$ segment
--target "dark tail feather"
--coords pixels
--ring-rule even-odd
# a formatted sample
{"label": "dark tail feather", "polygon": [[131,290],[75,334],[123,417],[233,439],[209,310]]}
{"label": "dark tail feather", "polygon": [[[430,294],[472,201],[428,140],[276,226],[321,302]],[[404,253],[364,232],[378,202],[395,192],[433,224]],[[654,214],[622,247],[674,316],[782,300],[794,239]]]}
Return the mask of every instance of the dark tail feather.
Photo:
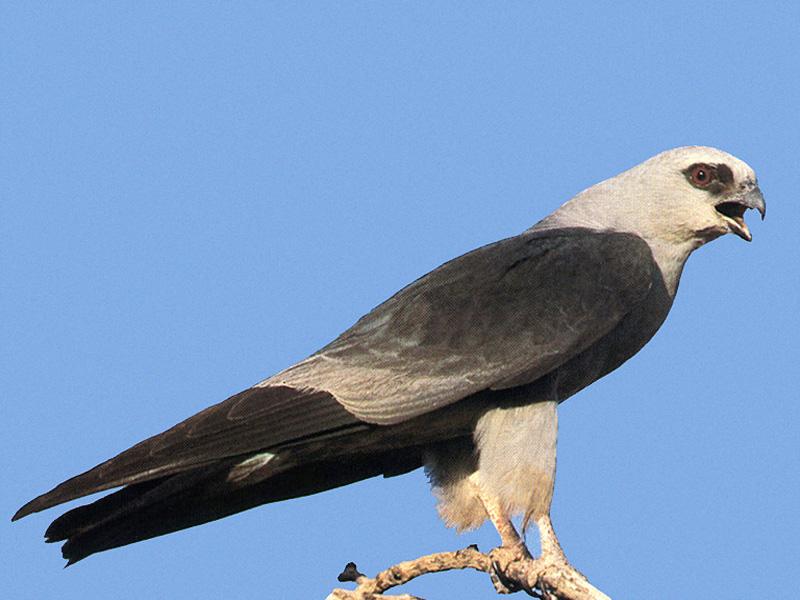
{"label": "dark tail feather", "polygon": [[143,441],[91,469],[64,482],[27,503],[13,516],[13,520],[83,496],[126,485],[131,485],[215,465],[231,457],[242,456],[281,444],[367,426],[351,414],[328,392],[298,389],[286,386],[274,386],[248,389],[202,411],[167,430]]}
{"label": "dark tail feather", "polygon": [[46,542],[56,542],[82,535],[87,532],[118,521],[132,514],[138,514],[154,505],[161,505],[193,492],[200,486],[211,486],[215,480],[223,479],[222,475],[229,469],[229,465],[217,468],[209,467],[127,486],[92,503],[78,507],[65,513],[53,521],[45,533]]}
{"label": "dark tail feather", "polygon": [[[103,481],[98,472],[111,460],[101,465],[68,480],[60,484],[48,492],[37,497],[27,503],[14,514],[11,521],[15,521],[28,515],[81,497],[123,485],[133,489],[148,489],[153,486],[148,484],[163,482],[173,473],[168,472],[161,475],[142,474],[138,477],[118,480]],[[196,465],[193,471],[199,471],[202,465]]]}
{"label": "dark tail feather", "polygon": [[222,467],[206,467],[156,480],[130,485],[93,503],[71,510],[54,521],[46,532],[47,542],[67,540],[61,550],[69,565],[95,553],[169,533],[218,519],[264,504],[309,495],[379,475],[398,475],[420,467],[423,461],[420,450],[406,449],[372,456],[362,455],[312,463],[277,474],[266,480],[243,487],[227,480],[229,465]]}

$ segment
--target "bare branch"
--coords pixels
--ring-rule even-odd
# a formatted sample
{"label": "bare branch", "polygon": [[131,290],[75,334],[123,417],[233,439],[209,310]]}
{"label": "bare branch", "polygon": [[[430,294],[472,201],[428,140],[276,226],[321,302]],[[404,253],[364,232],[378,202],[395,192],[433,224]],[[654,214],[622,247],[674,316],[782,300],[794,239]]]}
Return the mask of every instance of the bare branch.
{"label": "bare branch", "polygon": [[518,548],[514,549],[499,547],[486,554],[479,551],[477,547],[473,545],[454,552],[442,552],[399,563],[377,574],[373,579],[358,572],[355,563],[348,563],[338,581],[353,581],[358,585],[354,590],[334,589],[326,600],[422,600],[410,595],[390,596],[382,594],[387,590],[406,583],[422,575],[458,569],[473,569],[489,574],[498,593],[505,594],[523,591],[533,597],[549,600],[611,600],[607,596],[592,586],[586,578],[565,561],[542,558],[535,559]]}

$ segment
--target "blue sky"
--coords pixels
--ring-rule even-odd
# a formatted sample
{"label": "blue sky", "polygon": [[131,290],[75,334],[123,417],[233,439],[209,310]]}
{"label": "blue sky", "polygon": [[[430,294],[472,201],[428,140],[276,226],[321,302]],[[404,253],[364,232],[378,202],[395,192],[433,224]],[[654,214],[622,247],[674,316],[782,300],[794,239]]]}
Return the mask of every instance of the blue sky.
{"label": "blue sky", "polygon": [[[4,3],[0,11],[0,274],[3,486],[0,490],[0,587],[8,598],[240,598],[323,598],[348,560],[370,573],[401,559],[475,543],[488,551],[498,540],[489,527],[460,537],[439,523],[423,473],[370,481],[310,498],[263,507],[211,524],[95,556],[65,571],[57,548],[40,542],[57,509],[10,524],[10,515],[30,497],[308,355],[403,285],[451,257],[523,230],[580,190],[671,146],[710,144],[734,153],[755,167],[770,210],[763,224],[751,215],[752,245],[727,235],[690,258],[672,314],[654,340],[625,366],[563,404],[553,520],[569,558],[614,598],[672,598],[689,588],[693,597],[785,597],[798,563],[799,496],[798,251],[800,9],[796,3],[672,3],[646,8],[636,3],[169,3]],[[427,598],[491,598],[494,594],[486,576],[467,572],[425,577],[406,588]]]}

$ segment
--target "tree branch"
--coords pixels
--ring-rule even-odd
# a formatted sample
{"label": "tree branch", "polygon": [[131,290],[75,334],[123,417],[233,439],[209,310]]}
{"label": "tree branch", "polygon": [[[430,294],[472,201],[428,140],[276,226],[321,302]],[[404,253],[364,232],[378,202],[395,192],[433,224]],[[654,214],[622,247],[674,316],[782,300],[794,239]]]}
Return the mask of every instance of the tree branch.
{"label": "tree branch", "polygon": [[532,558],[527,552],[503,547],[496,548],[488,554],[480,552],[475,544],[454,552],[442,552],[399,563],[379,573],[372,579],[357,571],[356,563],[349,563],[339,577],[339,581],[353,581],[358,585],[354,590],[334,589],[326,600],[422,600],[410,595],[390,596],[382,594],[387,590],[406,583],[422,575],[458,569],[474,569],[489,574],[498,593],[506,594],[524,591],[530,596],[546,600],[610,600],[610,598],[592,586],[586,578],[565,561]]}

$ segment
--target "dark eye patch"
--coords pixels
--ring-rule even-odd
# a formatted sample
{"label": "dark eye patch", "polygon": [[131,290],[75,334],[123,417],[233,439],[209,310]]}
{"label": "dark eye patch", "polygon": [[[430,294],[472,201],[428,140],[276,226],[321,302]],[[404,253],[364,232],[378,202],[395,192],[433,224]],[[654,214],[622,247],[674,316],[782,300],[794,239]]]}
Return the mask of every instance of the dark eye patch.
{"label": "dark eye patch", "polygon": [[684,170],[683,172],[690,184],[699,189],[703,189],[713,195],[718,195],[730,190],[733,186],[734,177],[731,169],[724,163],[717,164],[695,163]]}
{"label": "dark eye patch", "polygon": [[717,176],[720,182],[726,186],[732,184],[734,180],[734,177],[731,169],[725,164],[718,164],[716,168],[717,172]]}

